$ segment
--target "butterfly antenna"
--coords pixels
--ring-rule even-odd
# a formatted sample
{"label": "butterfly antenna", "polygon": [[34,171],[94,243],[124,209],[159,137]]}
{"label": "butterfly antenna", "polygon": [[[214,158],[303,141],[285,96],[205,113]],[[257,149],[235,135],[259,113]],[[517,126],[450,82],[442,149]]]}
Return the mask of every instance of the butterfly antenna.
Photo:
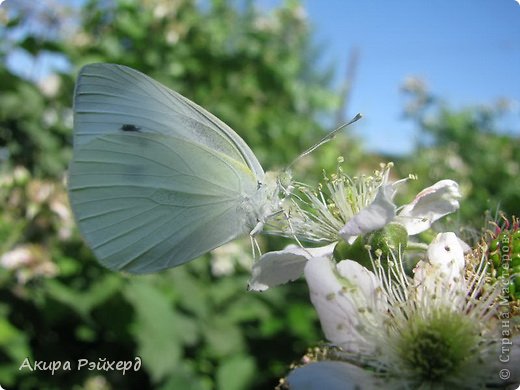
{"label": "butterfly antenna", "polygon": [[328,142],[334,138],[338,132],[362,118],[362,116],[359,112],[355,117],[348,122],[342,125],[325,135],[320,141],[309,148],[302,153],[297,157],[288,165],[286,169],[288,170],[298,161],[302,158],[308,155],[318,148],[322,145]]}

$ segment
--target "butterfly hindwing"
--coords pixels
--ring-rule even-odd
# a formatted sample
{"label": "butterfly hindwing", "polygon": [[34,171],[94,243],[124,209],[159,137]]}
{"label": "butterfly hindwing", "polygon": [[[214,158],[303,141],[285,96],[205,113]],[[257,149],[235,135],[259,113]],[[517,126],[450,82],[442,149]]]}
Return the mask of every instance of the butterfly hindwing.
{"label": "butterfly hindwing", "polygon": [[248,216],[243,208],[256,191],[256,178],[247,166],[217,151],[185,139],[155,133],[123,132],[95,137],[75,151],[75,156],[69,171],[69,194],[79,227],[92,249],[103,264],[112,269],[125,270],[136,273],[148,273],[181,264],[229,241],[248,230]]}

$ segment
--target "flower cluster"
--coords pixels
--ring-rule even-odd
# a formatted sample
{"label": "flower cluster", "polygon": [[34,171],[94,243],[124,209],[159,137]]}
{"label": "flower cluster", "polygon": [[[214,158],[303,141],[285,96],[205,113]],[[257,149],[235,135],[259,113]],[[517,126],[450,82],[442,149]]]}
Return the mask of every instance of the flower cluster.
{"label": "flower cluster", "polygon": [[302,185],[299,189],[303,196],[292,196],[293,207],[289,209],[290,233],[299,240],[327,244],[319,248],[289,247],[281,251],[270,252],[263,255],[253,266],[249,289],[259,291],[296,279],[302,275],[307,261],[313,257],[339,255],[339,252],[355,252],[357,256],[364,256],[365,237],[372,232],[372,240],[379,240],[383,246],[389,249],[397,249],[396,245],[402,248],[415,245],[408,242],[408,236],[413,236],[430,228],[432,224],[440,218],[459,209],[460,194],[457,183],[451,180],[442,180],[420,192],[411,203],[397,208],[393,200],[399,187],[406,179],[389,183],[389,172],[392,164],[382,166],[382,171],[376,171],[373,176],[361,176],[352,178],[345,174],[339,165],[336,172],[325,179],[327,192],[321,184],[316,191]]}
{"label": "flower cluster", "polygon": [[[350,178],[340,168],[315,190],[301,186],[290,211],[290,230],[296,239],[326,244],[320,247],[306,248],[300,245],[264,254],[253,266],[249,289],[262,291],[305,275],[311,298],[329,344],[311,353],[282,382],[282,386],[292,389],[471,389],[491,387],[506,388],[520,383],[520,340],[512,322],[505,331],[505,323],[514,318],[510,303],[517,295],[506,295],[507,310],[501,310],[504,298],[502,285],[514,287],[516,275],[513,271],[497,275],[491,259],[500,247],[483,241],[473,250],[453,232],[438,233],[429,244],[420,244],[414,236],[430,228],[436,220],[459,209],[460,195],[456,181],[442,180],[420,192],[411,203],[398,207],[393,201],[398,188],[407,180],[389,181],[390,164],[371,176]],[[507,231],[507,238],[517,238],[518,226],[513,224],[513,228]],[[507,249],[508,260],[513,249]]]}
{"label": "flower cluster", "polygon": [[[0,270],[7,270],[10,274],[14,274],[19,285],[24,285],[32,279],[40,277],[52,277],[58,274],[58,267],[53,260],[50,252],[49,237],[53,233],[59,241],[69,240],[73,233],[74,221],[68,205],[67,197],[61,185],[47,180],[33,178],[26,168],[20,166],[14,168],[12,173],[5,170],[0,171],[0,226],[11,226],[10,230],[5,230],[5,240],[0,243]],[[20,243],[26,240],[28,234],[32,239],[36,238],[39,243]]]}

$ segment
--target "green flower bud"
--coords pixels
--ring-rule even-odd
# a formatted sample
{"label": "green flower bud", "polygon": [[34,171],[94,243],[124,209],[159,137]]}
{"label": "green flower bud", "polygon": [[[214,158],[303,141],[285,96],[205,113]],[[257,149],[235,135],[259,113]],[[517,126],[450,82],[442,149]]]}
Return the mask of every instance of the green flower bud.
{"label": "green flower bud", "polygon": [[499,267],[501,263],[500,252],[496,251],[490,255],[490,259],[492,262],[494,266],[494,267],[498,268]]}
{"label": "green flower bud", "polygon": [[390,223],[383,228],[374,232],[368,234],[365,238],[367,244],[370,245],[372,253],[379,249],[382,253],[382,257],[385,258],[397,253],[398,250],[404,250],[407,245],[408,234],[405,227],[403,225],[396,223]]}
{"label": "green flower bud", "polygon": [[369,269],[372,269],[371,255],[374,260],[380,258],[385,266],[387,257],[396,256],[398,251],[406,248],[407,244],[408,234],[405,228],[401,224],[395,223],[390,223],[381,229],[367,234],[364,236],[359,236],[351,245],[344,241],[340,241],[334,248],[333,256],[336,261],[347,259],[356,261]]}
{"label": "green flower bud", "polygon": [[511,264],[513,268],[520,266],[520,253],[517,253],[513,255],[511,260]]}
{"label": "green flower bud", "polygon": [[350,244],[342,240],[336,245],[333,252],[333,256],[336,261],[339,261],[347,259],[356,261],[367,268],[371,269],[371,262],[369,252],[364,242],[363,237],[359,236],[352,244]]}
{"label": "green flower bud", "polygon": [[492,253],[496,252],[499,248],[499,241],[498,239],[493,239],[489,245],[489,251]]}
{"label": "green flower bud", "polygon": [[510,280],[509,287],[509,300],[514,301],[520,299],[520,232],[517,218],[513,217],[512,222],[506,221],[505,226],[502,226],[500,232],[492,237],[488,244],[488,258],[490,267],[488,273],[491,278],[491,283],[496,283],[498,278],[502,278]]}

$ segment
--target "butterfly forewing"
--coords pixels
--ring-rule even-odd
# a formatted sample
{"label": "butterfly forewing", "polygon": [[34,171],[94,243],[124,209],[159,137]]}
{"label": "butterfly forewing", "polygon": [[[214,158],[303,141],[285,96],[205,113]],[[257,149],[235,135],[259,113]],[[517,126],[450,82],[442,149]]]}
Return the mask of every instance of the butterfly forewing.
{"label": "butterfly forewing", "polygon": [[111,134],[131,127],[145,133],[149,132],[184,138],[216,150],[245,165],[261,180],[264,174],[263,169],[247,144],[227,125],[201,107],[140,72],[121,65],[109,64],[90,64],[81,69],[74,96],[74,147],[79,148],[98,136]]}

